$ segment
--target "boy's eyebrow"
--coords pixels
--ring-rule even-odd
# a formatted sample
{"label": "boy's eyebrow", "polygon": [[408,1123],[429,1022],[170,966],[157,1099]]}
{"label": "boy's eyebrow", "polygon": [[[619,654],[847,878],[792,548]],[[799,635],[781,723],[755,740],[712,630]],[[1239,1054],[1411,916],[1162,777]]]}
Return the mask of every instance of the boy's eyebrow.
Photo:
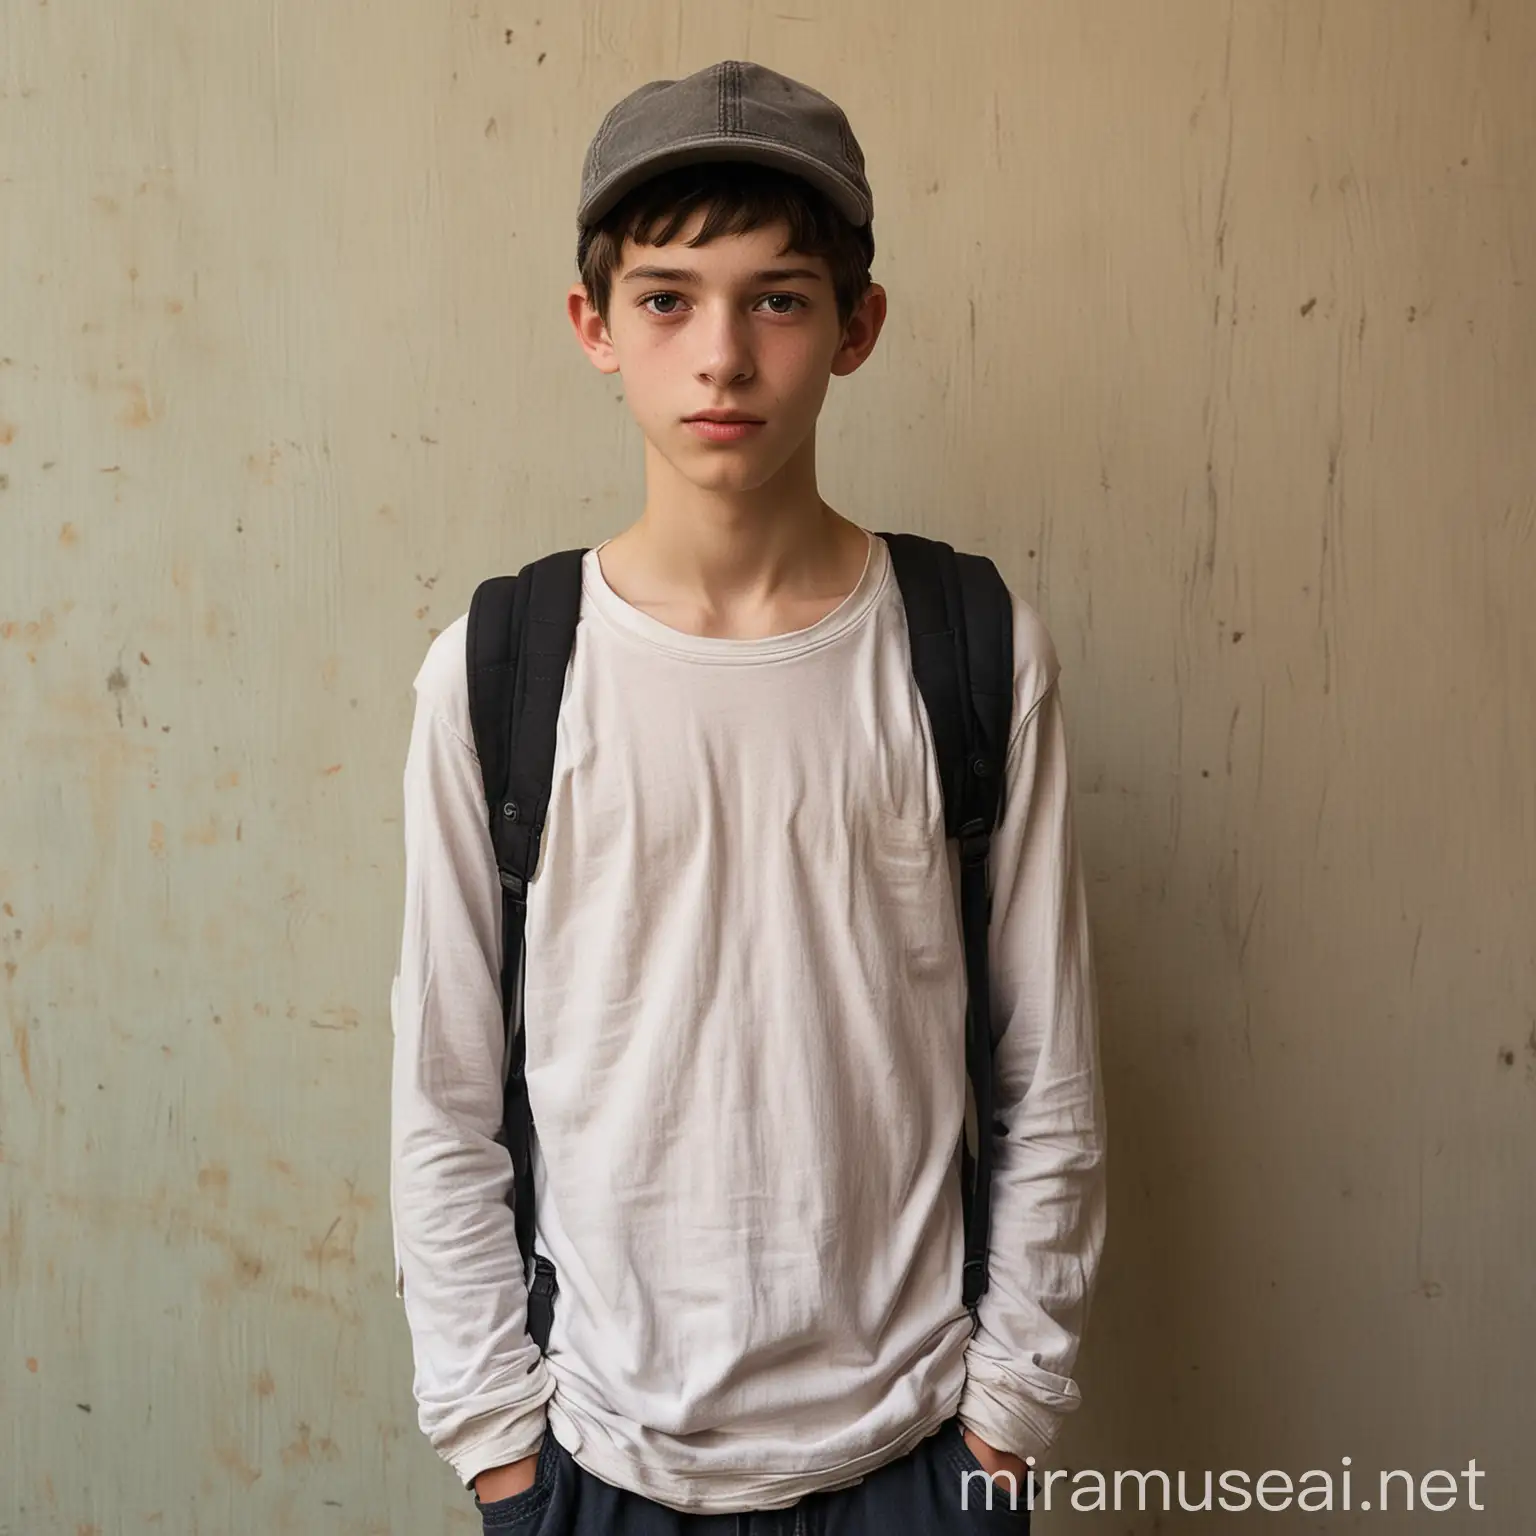
{"label": "boy's eyebrow", "polygon": [[[703,279],[700,273],[692,269],[670,268],[649,265],[633,268],[620,281],[650,280],[701,283]],[[822,274],[812,269],[801,267],[786,267],[760,270],[749,277],[749,282],[774,282],[795,279],[822,280]]]}

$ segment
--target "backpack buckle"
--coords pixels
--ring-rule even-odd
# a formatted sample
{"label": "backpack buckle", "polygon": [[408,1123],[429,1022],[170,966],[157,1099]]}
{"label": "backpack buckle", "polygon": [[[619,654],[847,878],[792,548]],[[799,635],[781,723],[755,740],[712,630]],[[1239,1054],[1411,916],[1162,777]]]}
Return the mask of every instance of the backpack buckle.
{"label": "backpack buckle", "polygon": [[987,1280],[988,1260],[984,1257],[965,1260],[962,1272],[962,1299],[975,1324],[979,1326],[979,1307],[981,1298],[988,1289]]}
{"label": "backpack buckle", "polygon": [[533,1277],[528,1287],[532,1294],[542,1297],[552,1297],[558,1290],[556,1272],[552,1263],[545,1255],[536,1252],[533,1257]]}
{"label": "backpack buckle", "polygon": [[547,1353],[553,1321],[555,1300],[558,1290],[554,1266],[544,1255],[535,1253],[532,1261],[533,1276],[528,1286],[527,1317],[527,1330],[542,1353]]}
{"label": "backpack buckle", "polygon": [[990,845],[990,831],[980,818],[964,823],[957,831],[962,867],[972,867],[984,864],[988,856]]}

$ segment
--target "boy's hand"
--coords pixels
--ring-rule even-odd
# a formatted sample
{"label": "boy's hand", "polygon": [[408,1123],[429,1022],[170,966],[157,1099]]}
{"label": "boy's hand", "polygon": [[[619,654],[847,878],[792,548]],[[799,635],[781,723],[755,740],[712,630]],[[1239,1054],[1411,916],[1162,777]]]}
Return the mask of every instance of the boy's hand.
{"label": "boy's hand", "polygon": [[1015,1487],[1021,1495],[1029,1486],[1029,1475],[1027,1466],[1022,1458],[1014,1454],[996,1450],[978,1436],[970,1428],[963,1428],[962,1433],[966,1444],[986,1472],[991,1476],[1003,1471],[1011,1473],[1015,1479]]}
{"label": "boy's hand", "polygon": [[538,1447],[528,1456],[515,1462],[483,1471],[474,1478],[475,1491],[481,1503],[489,1503],[517,1495],[532,1486],[537,1471]]}

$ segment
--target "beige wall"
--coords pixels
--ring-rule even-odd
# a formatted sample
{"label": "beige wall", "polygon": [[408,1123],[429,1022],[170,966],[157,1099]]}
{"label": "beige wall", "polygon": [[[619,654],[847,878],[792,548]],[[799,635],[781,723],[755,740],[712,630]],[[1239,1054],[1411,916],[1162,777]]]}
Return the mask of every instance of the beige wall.
{"label": "beige wall", "polygon": [[[387,994],[398,930],[399,782],[415,664],[482,575],[618,530],[638,509],[639,440],[615,387],[581,359],[562,317],[580,155],[605,106],[636,84],[729,56],[758,58],[838,94],[868,149],[891,320],[871,364],[834,388],[822,431],[825,494],[866,525],[933,531],[990,553],[1048,620],[1061,652],[1103,993],[1113,1187],[1110,1249],[1081,1370],[1087,1405],[1060,1445],[1065,1467],[1453,1469],[1479,1459],[1490,1530],[1529,1529],[1536,1251],[1536,722],[1536,7],[1524,0],[1052,0],[1019,4],[405,3],[0,0],[0,888],[6,1057],[0,1086],[1,1530],[6,1536],[469,1531],[466,1501],[415,1430],[406,1329],[390,1284],[386,1154]],[[1154,1530],[1150,1516],[1072,1523],[1091,1533]],[[1171,1516],[1161,1531],[1227,1529],[1220,1517]]]}

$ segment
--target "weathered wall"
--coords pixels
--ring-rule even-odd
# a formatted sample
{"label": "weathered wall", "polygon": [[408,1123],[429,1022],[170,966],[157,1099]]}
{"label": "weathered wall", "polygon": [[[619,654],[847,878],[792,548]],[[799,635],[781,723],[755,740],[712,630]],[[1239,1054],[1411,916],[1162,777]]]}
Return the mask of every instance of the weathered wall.
{"label": "weathered wall", "polygon": [[[400,774],[416,663],[483,574],[618,530],[638,508],[639,441],[616,389],[582,361],[562,317],[580,155],[604,108],[634,84],[729,56],[758,58],[838,94],[868,149],[891,320],[872,363],[835,387],[822,430],[826,494],[859,521],[937,531],[992,554],[1049,621],[1062,655],[1101,975],[1112,1130],[1112,1244],[1081,1372],[1089,1404],[1061,1445],[1065,1466],[1457,1468],[1478,1457],[1492,1530],[1529,1529],[1536,1250],[1536,719],[1536,8],[1522,0],[1038,0],[982,4],[510,3],[0,1],[0,950],[7,1047],[0,1091],[0,1277],[6,1315],[0,1533],[462,1532],[473,1516],[414,1428],[406,1332],[390,1279],[386,1162],[387,994],[398,934]],[[1091,1532],[1151,1531],[1151,1517],[1079,1522]]]}

